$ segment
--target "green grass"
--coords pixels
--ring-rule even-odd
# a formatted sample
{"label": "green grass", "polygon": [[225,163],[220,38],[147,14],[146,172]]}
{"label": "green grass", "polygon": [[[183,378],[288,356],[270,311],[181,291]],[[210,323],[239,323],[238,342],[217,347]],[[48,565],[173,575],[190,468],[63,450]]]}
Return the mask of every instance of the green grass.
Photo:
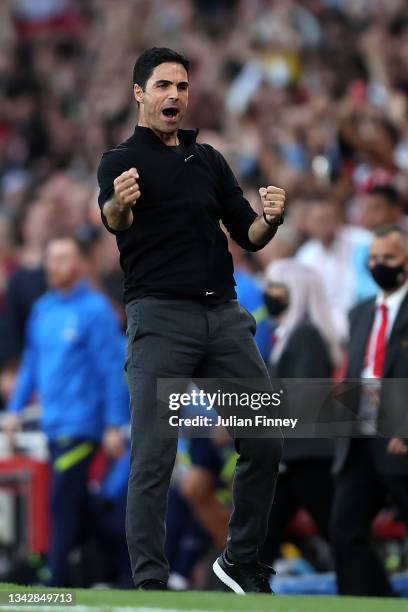
{"label": "green grass", "polygon": [[[159,612],[169,611],[176,612],[180,611],[255,612],[408,612],[407,600],[368,598],[309,596],[279,596],[255,595],[239,596],[231,593],[217,592],[150,592],[107,590],[76,589],[76,606],[58,606],[58,610],[64,609],[68,612],[75,612],[76,607],[80,612],[86,612],[86,607],[91,607],[104,612],[112,612],[116,609],[128,608],[125,612],[146,612],[150,609],[155,609]],[[47,590],[39,587],[25,587],[18,585],[0,583],[0,591],[27,592],[37,592]],[[20,610],[28,610],[27,606],[0,606],[0,611],[7,610],[13,611]],[[54,592],[61,592],[65,589],[49,589]],[[56,610],[57,606],[50,606],[48,610]],[[37,609],[44,609],[44,605],[39,605]]]}

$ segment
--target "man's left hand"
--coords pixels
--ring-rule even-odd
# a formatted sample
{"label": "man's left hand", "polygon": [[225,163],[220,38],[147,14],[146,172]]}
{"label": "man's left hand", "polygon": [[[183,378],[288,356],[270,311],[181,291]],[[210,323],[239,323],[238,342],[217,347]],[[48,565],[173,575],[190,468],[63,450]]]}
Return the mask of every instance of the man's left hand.
{"label": "man's left hand", "polygon": [[115,427],[110,427],[105,430],[103,440],[103,447],[108,456],[114,459],[118,458],[124,453],[125,447],[125,440],[124,436],[122,432],[119,428]]}
{"label": "man's left hand", "polygon": [[266,218],[269,223],[278,223],[284,213],[285,199],[286,197],[285,190],[275,186],[261,187],[259,191],[264,211]]}

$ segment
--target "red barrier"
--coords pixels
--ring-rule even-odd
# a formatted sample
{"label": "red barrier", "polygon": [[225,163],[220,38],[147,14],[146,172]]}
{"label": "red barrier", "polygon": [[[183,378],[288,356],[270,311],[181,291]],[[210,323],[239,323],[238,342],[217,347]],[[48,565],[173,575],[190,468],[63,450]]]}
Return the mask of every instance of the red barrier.
{"label": "red barrier", "polygon": [[30,458],[24,455],[15,455],[7,459],[0,460],[0,490],[11,492],[21,503],[21,511],[15,517],[18,542],[23,548],[22,553],[46,553],[49,539],[49,520],[48,503],[50,472],[48,463]]}

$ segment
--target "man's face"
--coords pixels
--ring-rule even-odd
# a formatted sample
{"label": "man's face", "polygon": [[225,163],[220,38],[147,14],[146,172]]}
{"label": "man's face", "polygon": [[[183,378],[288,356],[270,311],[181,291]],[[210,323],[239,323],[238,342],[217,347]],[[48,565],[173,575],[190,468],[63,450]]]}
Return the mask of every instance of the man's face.
{"label": "man's face", "polygon": [[52,205],[49,201],[38,200],[31,205],[28,210],[22,226],[23,236],[26,242],[42,247],[50,240],[54,226],[54,213]]}
{"label": "man's face", "polygon": [[365,227],[370,230],[373,230],[384,225],[398,222],[400,214],[400,210],[396,207],[391,206],[381,195],[375,194],[365,196],[363,201],[362,214],[362,222]]}
{"label": "man's face", "polygon": [[83,271],[83,260],[76,244],[71,240],[65,238],[60,240],[54,240],[47,246],[45,263],[48,285],[53,288],[62,290],[71,288],[81,278]]}
{"label": "man's face", "polygon": [[185,69],[180,63],[166,62],[157,66],[146,83],[144,92],[137,83],[134,87],[135,98],[140,104],[139,125],[150,128],[158,132],[168,134],[176,132],[186,111],[188,100],[188,77]]}
{"label": "man's face", "polygon": [[397,232],[392,232],[386,236],[373,238],[370,249],[368,265],[371,268],[378,264],[386,265],[391,267],[395,267],[405,263],[405,270],[408,275],[408,270],[407,253],[402,236]]}
{"label": "man's face", "polygon": [[335,238],[336,232],[339,225],[339,215],[335,205],[328,203],[326,204],[313,204],[310,210],[307,222],[308,233],[315,239],[327,246],[331,244]]}

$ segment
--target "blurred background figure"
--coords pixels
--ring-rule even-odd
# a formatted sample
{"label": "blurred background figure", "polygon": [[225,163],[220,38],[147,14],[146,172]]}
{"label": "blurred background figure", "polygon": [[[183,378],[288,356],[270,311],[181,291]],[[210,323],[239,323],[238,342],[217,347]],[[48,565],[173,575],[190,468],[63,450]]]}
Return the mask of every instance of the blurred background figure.
{"label": "blurred background figure", "polygon": [[396,224],[406,228],[407,223],[407,219],[404,208],[404,205],[396,188],[391,185],[376,185],[370,189],[363,199],[362,210],[362,224],[369,230],[373,231],[387,224]]}
{"label": "blurred background figure", "polygon": [[267,312],[264,301],[260,282],[254,278],[254,271],[249,254],[230,239],[228,242],[230,252],[232,256],[234,265],[234,276],[236,287],[237,299],[252,315],[255,319],[257,324],[255,340],[262,356],[265,361],[268,359],[271,347],[271,329],[268,320]]}
{"label": "blurred background figure", "polygon": [[46,202],[33,202],[27,209],[21,224],[22,244],[19,260],[19,266],[10,276],[6,286],[4,311],[0,324],[3,332],[2,337],[1,361],[8,364],[19,359],[23,348],[25,327],[32,306],[35,300],[46,291],[46,281],[43,263],[44,249],[48,240],[52,237],[51,230],[50,208]]}
{"label": "blurred background figure", "polygon": [[[334,324],[326,290],[317,272],[311,268],[292,259],[282,259],[269,265],[265,272],[265,282],[264,299],[269,316],[274,323],[273,343],[270,358],[270,371],[272,376],[283,378],[330,378],[341,360],[341,353],[338,334]],[[311,359],[309,351],[315,351],[316,359]]]}
{"label": "blurred background figure", "polygon": [[321,277],[325,286],[333,312],[336,329],[339,337],[345,340],[348,334],[347,317],[348,311],[357,301],[374,293],[375,289],[374,284],[366,268],[370,234],[365,229],[345,225],[342,220],[339,208],[334,202],[321,200],[310,201],[307,223],[308,231],[310,238],[297,252],[296,259],[300,262],[314,268]]}
{"label": "blurred background figure", "polygon": [[48,584],[56,586],[68,585],[68,555],[76,543],[87,498],[86,489],[88,468],[101,439],[108,454],[118,458],[124,451],[125,441],[120,427],[129,422],[128,399],[122,368],[124,353],[124,342],[115,314],[104,296],[93,290],[84,277],[84,260],[79,243],[70,236],[51,240],[47,247],[45,265],[49,291],[35,303],[29,318],[23,356],[14,391],[7,407],[8,413],[3,426],[6,433],[12,438],[20,426],[20,414],[31,398],[34,392],[38,392],[42,410],[42,425],[48,439],[52,469],[50,503],[51,537],[48,564],[50,575]]}
{"label": "blurred background figure", "polygon": [[[325,289],[317,273],[311,268],[290,259],[283,259],[269,265],[265,273],[265,302],[269,315],[275,325],[269,367],[272,379],[331,378],[341,359],[341,350]],[[333,490],[331,467],[333,455],[333,441],[329,439],[301,439],[294,438],[285,440],[280,474],[278,480],[274,503],[270,514],[268,535],[262,550],[262,559],[269,564],[280,557],[280,545],[284,541],[287,528],[295,514],[300,508],[306,508],[315,522],[320,535],[325,541],[324,551],[317,560],[317,567],[328,569],[328,532]]]}
{"label": "blurred background figure", "polygon": [[[191,471],[192,463],[188,448],[191,441],[180,437],[177,456],[168,497],[166,521],[166,532],[165,553],[170,565],[169,586],[170,590],[182,590],[200,588],[204,587],[203,571],[200,576],[199,566],[211,546],[210,536],[197,518],[191,503],[181,490],[184,477]],[[227,529],[228,519],[223,519],[223,533]],[[200,495],[198,489],[192,493],[196,494]],[[209,564],[206,572],[209,573]]]}
{"label": "blurred background figure", "polygon": [[[186,581],[185,588],[189,585],[194,584],[194,570],[207,552],[220,552],[225,548],[229,520],[232,509],[232,479],[238,455],[229,436],[220,436],[209,438],[192,438],[185,441],[188,466],[180,478],[179,490],[181,497],[188,508],[193,520],[193,531],[201,545],[189,570],[189,581]],[[215,586],[215,581],[209,572],[205,572],[201,579],[203,587],[209,583]]]}
{"label": "blurred background figure", "polygon": [[[408,344],[408,234],[395,224],[376,229],[370,248],[369,267],[378,288],[377,296],[356,306],[350,313],[350,338],[348,350],[349,361],[347,378],[361,380],[361,385],[351,396],[351,408],[359,417],[359,437],[338,439],[335,464],[336,483],[331,532],[339,592],[348,595],[390,596],[394,593],[387,577],[383,562],[372,548],[371,523],[376,513],[386,504],[389,497],[400,512],[401,519],[408,524],[408,439],[397,437],[387,439],[386,434],[392,429],[392,437],[399,431],[408,434],[406,411],[408,360],[406,348]],[[379,438],[369,437],[378,432]]]}

